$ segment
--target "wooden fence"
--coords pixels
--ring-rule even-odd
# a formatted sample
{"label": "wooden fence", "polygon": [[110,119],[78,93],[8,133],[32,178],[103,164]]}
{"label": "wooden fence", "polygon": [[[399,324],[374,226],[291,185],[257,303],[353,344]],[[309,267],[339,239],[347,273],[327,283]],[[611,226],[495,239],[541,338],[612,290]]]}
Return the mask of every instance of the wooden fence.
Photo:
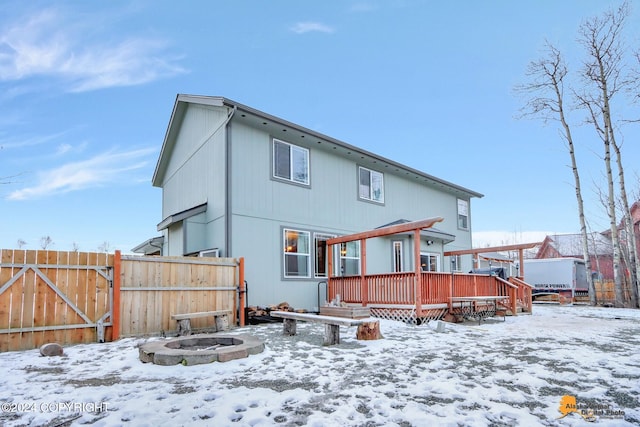
{"label": "wooden fence", "polygon": [[[231,325],[237,322],[238,295],[243,298],[243,258],[143,257],[99,253],[17,250],[0,250],[0,351],[21,350],[36,348],[47,342],[70,344],[114,340],[120,337],[171,334],[177,327],[170,314],[217,310],[228,310],[232,313],[229,320]],[[213,319],[193,319],[193,328],[207,327],[213,324]]]}
{"label": "wooden fence", "polygon": [[[229,310],[231,314],[229,320],[232,325],[236,322],[236,301],[239,279],[237,275],[238,264],[237,260],[228,258],[184,257],[152,257],[122,256],[122,263],[120,298],[120,335],[124,337],[171,333],[176,330],[176,322],[170,319],[171,314],[198,312],[216,310]],[[195,329],[213,325],[213,318],[192,319],[191,326]]]}

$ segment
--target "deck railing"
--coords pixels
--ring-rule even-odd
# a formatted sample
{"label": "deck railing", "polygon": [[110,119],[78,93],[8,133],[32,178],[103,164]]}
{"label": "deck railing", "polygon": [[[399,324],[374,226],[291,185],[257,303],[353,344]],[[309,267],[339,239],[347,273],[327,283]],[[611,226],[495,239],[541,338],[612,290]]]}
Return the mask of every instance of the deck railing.
{"label": "deck railing", "polygon": [[515,277],[510,277],[509,281],[518,287],[516,296],[518,304],[522,307],[524,311],[531,312],[532,310],[532,294],[533,286],[527,283],[519,278]]}
{"label": "deck railing", "polygon": [[[489,296],[503,296],[508,297],[504,304],[515,313],[518,303],[528,311],[531,311],[531,286],[520,280],[511,282],[503,280],[496,276],[474,274],[431,272],[422,272],[419,280],[421,305],[444,304],[451,305],[450,297]],[[339,294],[341,301],[354,304],[416,305],[415,291],[416,287],[415,276],[412,272],[366,275],[363,282],[362,276],[330,277],[329,282],[329,297],[332,301]]]}
{"label": "deck railing", "polygon": [[385,304],[398,304],[403,305],[415,303],[414,294],[414,275],[411,271],[407,273],[398,273],[382,274],[366,276],[368,293],[368,303]]}

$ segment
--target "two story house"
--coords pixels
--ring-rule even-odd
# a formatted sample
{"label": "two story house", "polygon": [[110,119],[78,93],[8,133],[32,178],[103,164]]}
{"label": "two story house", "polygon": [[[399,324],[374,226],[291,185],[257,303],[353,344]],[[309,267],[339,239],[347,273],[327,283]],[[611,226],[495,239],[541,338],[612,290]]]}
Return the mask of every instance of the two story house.
{"label": "two story house", "polygon": [[[268,305],[285,301],[297,308],[318,309],[318,283],[327,278],[328,258],[332,257],[333,275],[359,275],[360,242],[348,242],[328,254],[326,240],[333,237],[374,229],[385,225],[439,216],[445,219],[438,227],[421,231],[420,261],[413,260],[413,235],[409,234],[377,239],[367,247],[368,272],[412,271],[416,261],[427,271],[448,271],[452,264],[443,259],[444,250],[471,249],[471,199],[482,197],[480,193],[446,181],[301,126],[222,97],[181,95],[176,99],[152,181],[153,185],[162,189],[162,219],[157,227],[162,234],[134,248],[134,252],[186,256],[244,257],[249,305]],[[457,262],[455,270],[468,271],[472,268],[471,257]]]}

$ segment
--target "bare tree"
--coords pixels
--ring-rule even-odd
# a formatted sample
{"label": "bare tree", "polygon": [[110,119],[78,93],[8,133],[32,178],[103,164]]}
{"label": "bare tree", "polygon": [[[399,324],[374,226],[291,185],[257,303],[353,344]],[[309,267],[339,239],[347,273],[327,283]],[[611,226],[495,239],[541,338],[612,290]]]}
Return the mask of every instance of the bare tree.
{"label": "bare tree", "polygon": [[565,79],[568,73],[566,65],[559,50],[549,43],[546,44],[546,56],[529,64],[526,75],[530,78],[530,82],[515,88],[518,92],[522,93],[529,98],[522,110],[523,116],[533,116],[542,118],[545,122],[549,120],[559,121],[562,128],[561,135],[566,145],[570,158],[574,181],[580,227],[582,252],[585,262],[590,301],[590,305],[596,305],[597,301],[595,289],[591,272],[591,259],[589,254],[588,237],[580,179],[575,152],[575,148],[570,126],[565,115],[564,100],[564,89]]}
{"label": "bare tree", "polygon": [[48,249],[48,248],[54,244],[54,243],[51,237],[47,235],[48,236],[45,236],[41,237],[40,242],[40,247],[44,250]]}
{"label": "bare tree", "polygon": [[110,243],[107,241],[105,241],[99,245],[97,249],[98,249],[99,252],[103,252],[108,253],[110,249]]}
{"label": "bare tree", "polygon": [[77,242],[73,242],[72,245],[72,251],[75,252],[79,252],[79,248],[80,248],[79,244]]}
{"label": "bare tree", "polygon": [[[613,125],[611,101],[618,92],[624,88],[625,80],[621,77],[624,52],[621,33],[626,19],[629,13],[629,5],[625,2],[617,10],[607,12],[601,17],[596,17],[584,22],[579,28],[579,43],[586,49],[587,57],[583,65],[582,75],[586,83],[585,92],[576,95],[579,105],[588,111],[587,121],[593,125],[604,145],[604,159],[607,183],[607,212],[609,217],[612,243],[616,306],[621,307],[626,304],[622,286],[621,249],[619,238],[616,210],[616,198],[611,160],[611,148],[616,154],[616,162],[621,195],[626,201],[626,189],[624,185],[624,174],[619,147],[616,142],[616,132]],[[638,301],[633,301],[634,307]]]}
{"label": "bare tree", "polygon": [[18,249],[22,249],[26,244],[26,243],[27,242],[22,239],[20,237],[17,241],[17,245]]}

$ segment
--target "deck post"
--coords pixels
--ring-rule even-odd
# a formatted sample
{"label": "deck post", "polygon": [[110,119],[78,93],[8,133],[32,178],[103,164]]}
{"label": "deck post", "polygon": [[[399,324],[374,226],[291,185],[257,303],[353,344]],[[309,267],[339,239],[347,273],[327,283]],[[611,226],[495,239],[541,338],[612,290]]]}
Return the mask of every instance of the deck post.
{"label": "deck post", "polygon": [[524,251],[521,247],[518,252],[519,252],[519,269],[518,274],[519,274],[518,278],[524,278],[524,262],[523,264],[524,256]]}
{"label": "deck post", "polygon": [[361,281],[361,292],[362,306],[365,307],[368,305],[368,290],[366,274],[366,239],[360,239],[361,257],[360,279]]}
{"label": "deck post", "polygon": [[416,317],[422,317],[422,312],[421,283],[421,275],[420,252],[420,229],[414,229],[414,234],[414,294],[416,310]]}
{"label": "deck post", "polygon": [[[327,275],[327,297],[330,302],[333,298],[332,299],[333,292],[333,288],[334,284],[332,283],[333,261],[333,244],[327,243],[327,253],[328,257],[327,259],[328,263],[327,264],[328,268]],[[320,310],[320,307],[317,308]]]}

